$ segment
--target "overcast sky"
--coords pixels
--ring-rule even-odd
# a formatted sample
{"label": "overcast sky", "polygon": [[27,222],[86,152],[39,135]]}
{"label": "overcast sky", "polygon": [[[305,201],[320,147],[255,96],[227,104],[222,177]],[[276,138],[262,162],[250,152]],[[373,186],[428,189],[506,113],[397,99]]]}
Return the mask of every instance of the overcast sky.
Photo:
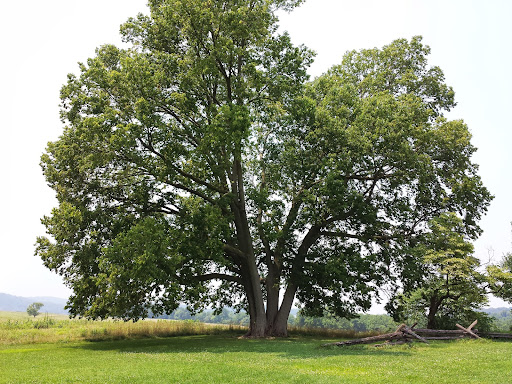
{"label": "overcast sky", "polygon": [[[488,213],[481,223],[484,233],[476,243],[476,255],[486,262],[491,254],[497,260],[512,249],[511,225],[512,215],[511,191],[512,139],[510,112],[512,82],[510,72],[512,57],[510,46],[512,35],[512,2],[505,0],[472,1],[468,0],[310,0],[290,14],[282,14],[280,24],[283,30],[288,30],[296,44],[304,44],[318,53],[309,73],[316,77],[338,62],[347,50],[381,47],[395,39],[422,35],[424,43],[431,47],[430,64],[440,66],[445,74],[446,82],[454,88],[458,105],[449,115],[450,119],[464,119],[473,134],[473,144],[479,149],[474,159],[479,165],[483,182],[495,196]],[[77,72],[77,63],[93,56],[95,48],[106,43],[120,44],[118,26],[129,17],[146,11],[145,0],[90,0],[86,2],[74,0],[4,1],[0,3],[2,47],[0,62],[0,125],[1,129],[0,170],[0,292],[23,296],[41,295],[67,297],[69,292],[59,277],[47,270],[39,259],[33,256],[36,236],[45,234],[39,219],[57,205],[53,192],[46,184],[39,166],[39,159],[48,141],[56,140],[63,129],[58,117],[59,91],[69,72]]]}

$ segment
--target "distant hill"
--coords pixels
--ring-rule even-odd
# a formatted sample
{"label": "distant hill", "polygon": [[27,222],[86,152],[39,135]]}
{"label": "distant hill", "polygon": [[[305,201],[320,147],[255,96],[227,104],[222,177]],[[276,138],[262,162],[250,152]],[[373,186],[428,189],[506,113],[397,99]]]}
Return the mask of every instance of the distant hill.
{"label": "distant hill", "polygon": [[509,308],[505,307],[500,307],[498,308],[485,308],[481,310],[483,312],[488,314],[492,316],[501,315],[502,313],[506,313],[512,311],[512,307]]}
{"label": "distant hill", "polygon": [[0,311],[16,311],[25,312],[29,304],[36,302],[40,302],[44,304],[40,311],[42,313],[49,312],[47,313],[64,314],[68,313],[64,308],[68,299],[61,299],[63,298],[40,296],[42,297],[23,297],[11,295],[10,294],[0,293]]}

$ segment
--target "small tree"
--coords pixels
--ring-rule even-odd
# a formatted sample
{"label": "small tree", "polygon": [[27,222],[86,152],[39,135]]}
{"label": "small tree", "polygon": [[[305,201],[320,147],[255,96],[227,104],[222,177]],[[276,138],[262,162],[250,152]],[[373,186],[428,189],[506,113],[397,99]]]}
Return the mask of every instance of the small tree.
{"label": "small tree", "polygon": [[407,320],[425,322],[428,329],[443,328],[449,328],[461,321],[466,322],[470,319],[480,318],[476,310],[488,302],[488,278],[482,273],[478,272],[480,261],[472,255],[474,249],[472,244],[466,240],[462,234],[463,228],[462,220],[453,213],[444,213],[430,222],[430,231],[422,242],[411,250],[418,260],[423,259],[423,264],[419,266],[422,271],[419,275],[424,277],[411,284],[412,288],[396,296],[387,308],[397,322]]}
{"label": "small tree", "polygon": [[501,262],[497,265],[490,265],[487,269],[490,291],[496,296],[508,302],[512,302],[512,253],[507,253],[503,258]]}
{"label": "small tree", "polygon": [[[510,252],[503,256],[501,262],[497,265],[491,265],[487,267],[487,271],[490,289],[492,294],[508,302],[512,302],[512,253]],[[512,325],[510,325],[510,331],[512,331]]]}
{"label": "small tree", "polygon": [[44,306],[44,304],[39,302],[37,302],[30,304],[27,308],[27,312],[29,316],[33,316],[35,317],[40,314],[39,310]]}

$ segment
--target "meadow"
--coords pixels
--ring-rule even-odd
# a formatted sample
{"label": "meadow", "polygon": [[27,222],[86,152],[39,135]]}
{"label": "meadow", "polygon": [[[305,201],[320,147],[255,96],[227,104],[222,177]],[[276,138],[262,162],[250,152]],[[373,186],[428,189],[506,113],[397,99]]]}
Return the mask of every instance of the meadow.
{"label": "meadow", "polygon": [[0,345],[9,345],[57,342],[64,343],[76,341],[91,341],[114,340],[195,335],[223,334],[237,332],[241,335],[246,331],[244,327],[233,325],[220,325],[206,324],[192,321],[147,320],[135,322],[113,321],[114,320],[96,321],[81,319],[70,319],[65,315],[42,314],[34,318],[28,317],[26,313],[18,312],[0,312]]}
{"label": "meadow", "polygon": [[[240,339],[243,329],[235,327],[221,327],[192,322],[150,321],[127,323],[110,321],[92,322],[47,316],[48,328],[29,328],[29,318],[0,312],[0,383],[313,383],[512,383],[512,343],[508,342],[466,340],[446,342],[435,342],[428,346],[420,344],[376,348],[372,346],[322,347],[322,344],[338,340],[319,335],[307,336],[296,330],[288,339]],[[5,336],[4,331],[13,334],[10,338]],[[42,316],[30,322],[46,319]],[[25,331],[32,336],[23,336]]]}

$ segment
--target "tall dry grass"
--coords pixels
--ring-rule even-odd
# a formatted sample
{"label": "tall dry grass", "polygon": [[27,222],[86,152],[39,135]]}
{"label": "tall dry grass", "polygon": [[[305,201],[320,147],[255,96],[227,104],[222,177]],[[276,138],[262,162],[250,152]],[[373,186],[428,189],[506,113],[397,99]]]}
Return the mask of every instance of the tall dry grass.
{"label": "tall dry grass", "polygon": [[231,333],[241,334],[247,330],[243,327],[234,325],[205,324],[193,321],[151,320],[143,320],[135,322],[128,322],[108,320],[98,321],[79,319],[69,319],[63,320],[47,315],[36,319],[22,318],[9,318],[4,316],[0,321],[0,345],[6,345],[36,343],[69,342],[86,340],[91,341],[161,337]]}
{"label": "tall dry grass", "polygon": [[[0,345],[84,341],[93,341],[163,337],[220,334],[234,334],[241,335],[248,331],[246,327],[236,325],[206,324],[195,321],[155,320],[143,320],[135,322],[127,322],[110,320],[96,321],[81,319],[69,319],[61,315],[41,315],[34,319],[19,313],[0,312]],[[373,336],[380,333],[376,331],[360,332],[349,330],[342,330],[319,328],[310,328],[289,326],[289,336],[308,336],[326,338],[347,339]]]}

